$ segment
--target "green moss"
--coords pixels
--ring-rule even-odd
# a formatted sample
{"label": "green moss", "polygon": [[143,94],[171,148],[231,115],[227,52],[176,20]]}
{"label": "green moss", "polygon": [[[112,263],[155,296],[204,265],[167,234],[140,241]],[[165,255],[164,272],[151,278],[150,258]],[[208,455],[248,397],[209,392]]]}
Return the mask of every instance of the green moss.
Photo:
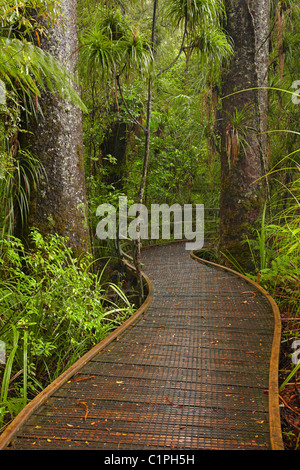
{"label": "green moss", "polygon": [[249,200],[244,200],[242,203],[243,208],[247,211],[249,211],[252,206],[252,202]]}

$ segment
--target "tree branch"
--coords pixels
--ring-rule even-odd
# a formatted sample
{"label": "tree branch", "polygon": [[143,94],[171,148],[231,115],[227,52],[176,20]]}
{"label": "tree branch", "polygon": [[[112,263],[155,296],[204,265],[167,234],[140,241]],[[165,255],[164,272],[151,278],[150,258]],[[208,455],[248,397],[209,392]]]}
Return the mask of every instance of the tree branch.
{"label": "tree branch", "polygon": [[155,80],[162,74],[166,72],[168,70],[176,63],[180,56],[183,51],[184,51],[185,47],[184,48],[185,39],[187,35],[187,9],[185,12],[185,21],[183,37],[180,49],[177,56],[176,57],[171,63],[171,64],[157,74],[154,79]]}

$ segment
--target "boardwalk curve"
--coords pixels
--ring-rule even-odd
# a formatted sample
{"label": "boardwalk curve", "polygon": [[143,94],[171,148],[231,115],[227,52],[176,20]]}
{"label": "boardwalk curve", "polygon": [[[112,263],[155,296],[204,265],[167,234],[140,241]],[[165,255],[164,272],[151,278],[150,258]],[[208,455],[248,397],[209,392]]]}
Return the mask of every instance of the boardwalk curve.
{"label": "boardwalk curve", "polygon": [[280,329],[277,308],[265,291],[233,271],[208,263],[196,263],[185,249],[184,242],[144,249],[143,255],[146,277],[149,287],[149,296],[144,306],[124,325],[93,349],[28,405],[0,437],[0,449],[47,449],[159,450],[224,449],[283,449],[278,404],[278,358]]}

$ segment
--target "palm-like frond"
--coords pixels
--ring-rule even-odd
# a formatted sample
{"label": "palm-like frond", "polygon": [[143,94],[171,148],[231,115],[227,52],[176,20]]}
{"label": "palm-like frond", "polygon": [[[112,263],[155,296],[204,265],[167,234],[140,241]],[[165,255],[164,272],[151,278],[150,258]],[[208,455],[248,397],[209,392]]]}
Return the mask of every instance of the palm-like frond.
{"label": "palm-like frond", "polygon": [[60,62],[55,59],[52,55],[35,46],[31,43],[24,40],[14,39],[9,39],[0,37],[0,78],[6,85],[9,88],[16,92],[20,89],[27,95],[35,94],[40,96],[40,89],[48,88],[52,92],[58,92],[61,97],[71,102],[85,111],[86,108],[74,87],[74,77],[64,69]]}
{"label": "palm-like frond", "polygon": [[117,61],[119,57],[119,51],[116,42],[111,41],[106,32],[106,28],[99,29],[98,25],[96,25],[93,30],[85,34],[82,39],[82,43],[80,52],[79,63],[81,68],[87,77],[92,73],[100,73],[101,75],[115,67]]}
{"label": "palm-like frond", "polygon": [[102,13],[103,18],[100,21],[99,26],[107,35],[110,39],[114,40],[118,40],[125,37],[130,28],[122,14],[120,10],[110,9],[105,9]]}
{"label": "palm-like frond", "polygon": [[80,57],[79,61],[81,69],[86,76],[94,73],[102,75],[118,68],[121,70],[126,67],[142,70],[148,69],[152,62],[152,55],[150,46],[140,33],[131,31],[127,31],[127,35],[118,40],[112,40],[105,26],[101,30],[97,24],[93,30],[85,34],[82,38],[82,42],[80,50]]}
{"label": "palm-like frond", "polygon": [[142,70],[148,70],[153,62],[153,55],[149,43],[145,40],[141,34],[136,32],[132,32],[130,36],[129,35],[121,41],[120,41],[119,45],[121,53],[121,58],[122,62],[132,69],[132,68]]}
{"label": "palm-like frond", "polygon": [[226,62],[233,53],[233,48],[231,43],[225,33],[219,28],[212,28],[214,29],[203,30],[192,39],[191,46],[192,50],[197,52],[201,54],[205,60],[214,60],[214,65],[216,65],[216,62],[222,63],[225,59]]}
{"label": "palm-like frond", "polygon": [[193,29],[198,25],[202,25],[209,23],[214,24],[218,23],[220,19],[225,13],[225,8],[222,0],[167,0],[165,5],[167,17],[178,26],[184,24],[185,20],[187,20],[187,25],[189,29]]}

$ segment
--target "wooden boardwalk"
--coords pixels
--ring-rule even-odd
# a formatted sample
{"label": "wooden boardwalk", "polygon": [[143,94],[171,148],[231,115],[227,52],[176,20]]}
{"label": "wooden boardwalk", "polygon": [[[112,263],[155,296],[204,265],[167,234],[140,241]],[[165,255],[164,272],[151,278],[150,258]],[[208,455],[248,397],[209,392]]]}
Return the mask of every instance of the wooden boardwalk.
{"label": "wooden boardwalk", "polygon": [[147,310],[141,309],[137,316],[111,338],[95,349],[30,404],[0,438],[0,449],[27,449],[166,450],[217,449],[221,450],[272,449],[282,448],[277,389],[278,357],[280,328],[276,308],[270,298],[259,288],[234,272],[224,270],[208,263],[197,263],[185,249],[185,243],[176,243],[165,246],[157,246],[144,250],[145,271],[153,284],[154,290],[147,302]]}

